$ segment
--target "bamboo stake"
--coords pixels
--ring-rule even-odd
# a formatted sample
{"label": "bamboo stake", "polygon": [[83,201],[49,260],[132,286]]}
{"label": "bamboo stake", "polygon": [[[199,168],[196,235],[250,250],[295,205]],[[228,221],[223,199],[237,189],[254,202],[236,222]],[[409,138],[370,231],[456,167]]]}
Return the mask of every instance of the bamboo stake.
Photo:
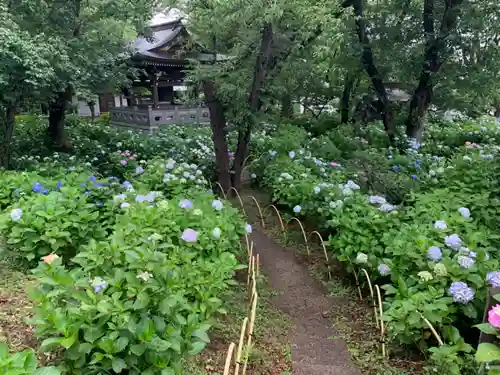
{"label": "bamboo stake", "polygon": [[264,218],[260,205],[257,200],[254,196],[249,196],[254,202],[256,205],[258,209],[259,213],[259,218],[260,218],[263,229],[265,229],[265,223]]}
{"label": "bamboo stake", "polygon": [[[253,297],[253,301],[251,313],[250,318],[250,323],[248,327],[248,333],[247,331],[248,337],[246,346],[248,351],[249,350],[250,350],[252,339],[254,327],[256,313],[256,309],[258,297],[257,292]],[[248,362],[248,355],[247,355],[244,362],[242,373],[242,375],[246,375],[246,371]]]}
{"label": "bamboo stake", "polygon": [[216,186],[217,184],[225,200],[226,198],[227,200],[227,196],[223,189],[222,185],[218,182],[216,182]]}
{"label": "bamboo stake", "polygon": [[260,255],[261,254],[257,253],[256,258],[256,276],[258,277],[260,273]]}
{"label": "bamboo stake", "polygon": [[325,257],[326,263],[328,270],[328,275],[330,281],[332,278],[331,270],[330,265],[329,258],[327,252],[326,247],[324,243],[323,239],[321,235],[318,231],[312,231],[309,236],[315,234],[319,237],[321,245],[322,246]]}
{"label": "bamboo stake", "polygon": [[310,250],[309,245],[307,239],[306,233],[302,224],[298,218],[294,217],[293,216],[290,220],[290,222],[293,220],[297,221],[301,229],[301,230],[304,240],[306,248],[306,250],[309,257],[310,254]]}
{"label": "bamboo stake", "polygon": [[237,196],[241,206],[242,210],[246,217],[248,216],[244,207],[244,205],[241,197],[239,193],[236,188],[232,187],[230,188],[229,188],[228,192],[232,190],[234,190]]}
{"label": "bamboo stake", "polygon": [[241,357],[243,346],[245,334],[247,327],[248,321],[248,317],[245,317],[243,321],[240,333],[240,337],[237,352],[235,359],[235,368],[234,375],[239,375],[239,372]]}
{"label": "bamboo stake", "polygon": [[235,347],[235,343],[231,343],[228,349],[228,352],[226,358],[224,370],[223,375],[229,375],[230,368],[233,351]]}
{"label": "bamboo stake", "polygon": [[444,343],[439,335],[432,324],[431,324],[429,320],[424,317],[422,313],[419,312],[420,315],[431,331],[437,340],[440,346],[444,345]]}
{"label": "bamboo stake", "polygon": [[383,308],[381,295],[379,286],[375,284],[375,290],[376,290],[379,303],[380,319],[381,338],[382,352],[382,357],[384,358],[386,357],[385,338],[385,330],[383,318]]}
{"label": "bamboo stake", "polygon": [[248,267],[247,272],[247,287],[250,283],[250,282],[252,271],[252,265],[254,260],[253,253],[253,249],[251,246],[250,250]]}
{"label": "bamboo stake", "polygon": [[283,223],[283,221],[280,214],[278,208],[277,210],[276,206],[271,204],[269,207],[272,207],[275,211],[279,219],[280,223],[280,224],[282,231],[285,231],[285,227]]}
{"label": "bamboo stake", "polygon": [[378,316],[376,302],[373,288],[369,275],[365,269],[364,268],[360,270],[364,273],[364,274],[367,280],[369,287],[371,297],[374,311],[374,315],[376,324],[376,327],[379,328]]}

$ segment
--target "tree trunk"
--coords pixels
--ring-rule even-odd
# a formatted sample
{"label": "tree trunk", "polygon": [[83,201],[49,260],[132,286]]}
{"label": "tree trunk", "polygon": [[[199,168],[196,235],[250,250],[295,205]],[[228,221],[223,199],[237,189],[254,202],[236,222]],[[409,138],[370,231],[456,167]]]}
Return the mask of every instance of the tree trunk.
{"label": "tree trunk", "polygon": [[16,105],[8,105],[4,117],[1,122],[2,124],[1,134],[0,153],[0,167],[7,169],[9,168],[11,147],[11,143],[15,121]]}
{"label": "tree trunk", "polygon": [[423,15],[423,27],[426,40],[426,45],[424,55],[424,59],[418,85],[413,94],[410,104],[409,114],[405,123],[407,136],[420,141],[423,135],[423,122],[432,101],[434,84],[433,77],[439,70],[442,64],[440,55],[444,50],[446,46],[446,42],[452,30],[456,27],[456,23],[458,15],[457,10],[463,0],[449,0],[445,2],[445,7],[438,36],[436,36],[434,25],[434,0],[424,0]]}
{"label": "tree trunk", "polygon": [[215,83],[210,80],[203,80],[202,86],[206,102],[210,112],[210,123],[212,132],[212,136],[215,152],[216,170],[217,180],[226,194],[229,189],[231,184],[229,169],[229,160],[228,147],[226,135],[226,121],[223,107],[220,101],[217,97],[217,93]]}
{"label": "tree trunk", "polygon": [[231,173],[232,186],[238,189],[241,184],[241,174],[244,162],[246,159],[248,151],[248,145],[250,141],[252,127],[255,120],[254,115],[258,112],[261,92],[264,81],[268,70],[270,57],[272,52],[273,37],[274,35],[272,26],[269,22],[263,26],[260,50],[256,60],[254,71],[254,75],[248,99],[248,115],[243,124],[239,127],[238,134],[238,141]]}
{"label": "tree trunk", "polygon": [[350,108],[350,99],[352,90],[354,86],[355,80],[352,74],[347,73],[344,84],[344,87],[340,104],[341,122],[345,124],[349,122]]}
{"label": "tree trunk", "polygon": [[91,122],[94,122],[95,116],[95,102],[93,101],[89,101],[87,104],[90,110],[91,114]]}
{"label": "tree trunk", "polygon": [[381,114],[385,130],[386,131],[391,142],[394,140],[396,130],[393,119],[392,111],[382,78],[375,64],[373,53],[367,31],[367,26],[363,14],[362,0],[354,0],[343,3],[346,5],[353,6],[356,19],[356,29],[359,41],[362,46],[361,60],[362,64],[368,75],[378,98],[382,104],[383,110]]}
{"label": "tree trunk", "polygon": [[281,99],[281,117],[284,118],[289,119],[293,118],[293,104],[291,95],[287,94],[284,94]]}
{"label": "tree trunk", "polygon": [[56,150],[67,151],[71,148],[65,130],[66,111],[67,111],[69,103],[71,99],[71,89],[69,85],[65,91],[57,93],[55,98],[49,105],[49,127],[48,125],[49,146]]}

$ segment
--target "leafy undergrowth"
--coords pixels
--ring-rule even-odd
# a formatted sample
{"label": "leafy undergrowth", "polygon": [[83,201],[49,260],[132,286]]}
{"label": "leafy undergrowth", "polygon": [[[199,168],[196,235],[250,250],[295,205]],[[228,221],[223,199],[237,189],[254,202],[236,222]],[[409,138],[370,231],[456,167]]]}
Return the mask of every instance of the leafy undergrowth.
{"label": "leafy undergrowth", "polygon": [[309,255],[305,245],[302,232],[297,222],[286,223],[292,216],[281,213],[284,225],[287,230],[283,233],[278,217],[273,209],[268,209],[263,212],[265,229],[263,228],[257,207],[248,194],[252,195],[261,204],[261,211],[270,204],[268,196],[263,193],[252,190],[247,190],[241,193],[246,212],[255,224],[269,236],[284,247],[296,250],[296,257],[307,267],[315,278],[322,282],[331,297],[342,297],[343,304],[332,304],[329,313],[333,326],[347,345],[352,359],[362,374],[379,375],[418,375],[422,373],[423,363],[422,359],[400,348],[387,348],[392,355],[387,359],[382,358],[381,351],[380,329],[376,326],[373,316],[372,303],[369,299],[369,289],[363,290],[364,301],[360,302],[358,291],[351,277],[344,272],[335,260],[330,259],[326,262],[323,250],[314,236],[310,238],[310,234],[316,228],[308,228],[307,223],[303,222],[304,228],[308,237]]}
{"label": "leafy undergrowth", "polygon": [[[255,326],[254,339],[255,343],[248,353],[249,363],[247,373],[254,375],[279,375],[286,374],[290,367],[289,363],[290,357],[287,341],[287,336],[288,321],[267,301],[273,292],[267,289],[265,279],[261,276],[259,282],[259,291],[260,295]],[[27,322],[31,314],[31,302],[28,296],[28,290],[34,280],[25,274],[15,270],[6,262],[0,262],[0,342],[7,342],[12,352],[19,352],[25,349],[30,348],[37,350],[38,342],[34,334],[34,329]],[[231,342],[238,343],[241,326],[248,309],[248,297],[245,282],[238,282],[225,298],[227,314],[218,316],[214,326],[210,334],[211,342],[205,351],[193,359],[186,360],[185,367],[185,373],[191,375],[209,375],[222,374],[228,347]],[[43,363],[47,364],[51,361],[44,353],[38,353],[38,359]]]}
{"label": "leafy undergrowth", "polygon": [[[249,363],[247,369],[247,374],[256,375],[284,375],[290,372],[290,351],[287,342],[287,332],[289,323],[283,315],[273,307],[269,300],[274,292],[266,288],[264,276],[260,276],[259,287],[259,300],[256,317],[252,347],[246,352]],[[245,281],[235,286],[225,299],[227,314],[218,317],[215,325],[210,334],[211,342],[205,351],[187,364],[186,373],[192,375],[222,374],[228,348],[231,342],[238,344],[242,322],[248,313],[248,297]]]}

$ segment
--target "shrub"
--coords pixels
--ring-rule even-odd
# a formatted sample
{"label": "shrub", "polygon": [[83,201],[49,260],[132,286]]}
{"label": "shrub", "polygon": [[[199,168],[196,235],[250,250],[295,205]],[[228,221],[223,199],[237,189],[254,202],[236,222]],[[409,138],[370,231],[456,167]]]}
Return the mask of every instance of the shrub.
{"label": "shrub", "polygon": [[244,223],[238,219],[237,210],[215,204],[207,196],[182,204],[177,201],[159,201],[156,207],[148,208],[148,203],[135,203],[125,208],[127,212],[118,218],[112,235],[108,241],[91,241],[72,261],[80,266],[69,271],[55,255],[48,258],[34,271],[40,283],[31,294],[37,303],[34,321],[39,336],[45,339],[42,344],[43,351],[64,348],[64,369],[74,374],[118,373],[126,369],[128,374],[176,374],[181,372],[180,362],[183,357],[199,353],[209,341],[207,332],[211,325],[211,316],[221,308],[222,302],[218,297],[227,289],[234,271],[239,268],[234,254]]}

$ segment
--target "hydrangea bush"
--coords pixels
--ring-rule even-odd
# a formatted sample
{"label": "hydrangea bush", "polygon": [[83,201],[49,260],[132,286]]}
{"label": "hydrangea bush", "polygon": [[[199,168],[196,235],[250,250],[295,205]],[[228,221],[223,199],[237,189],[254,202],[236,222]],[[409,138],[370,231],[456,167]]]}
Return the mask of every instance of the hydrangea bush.
{"label": "hydrangea bush", "polygon": [[[351,271],[358,272],[361,267],[366,268],[375,282],[384,285],[385,317],[391,338],[404,345],[416,344],[423,350],[434,343],[422,316],[430,321],[453,347],[448,349],[447,362],[452,367],[452,357],[459,352],[469,352],[472,348],[465,344],[459,333],[481,319],[488,287],[498,287],[500,266],[497,251],[500,244],[497,232],[500,189],[498,185],[498,148],[494,143],[499,139],[500,129],[483,119],[480,128],[471,130],[469,124],[453,124],[444,129],[431,124],[424,144],[401,138],[399,148],[386,147],[375,125],[362,130],[355,137],[341,127],[323,135],[325,145],[332,143],[341,153],[336,160],[322,159],[339,153],[325,153],[314,138],[292,142],[288,149],[281,139],[274,144],[272,136],[265,141],[267,148],[251,166],[255,182],[269,189],[274,200],[296,216],[314,221],[328,238],[328,249]],[[443,360],[444,350],[433,350],[432,355]],[[345,147],[354,141],[358,141],[358,151]]]}

